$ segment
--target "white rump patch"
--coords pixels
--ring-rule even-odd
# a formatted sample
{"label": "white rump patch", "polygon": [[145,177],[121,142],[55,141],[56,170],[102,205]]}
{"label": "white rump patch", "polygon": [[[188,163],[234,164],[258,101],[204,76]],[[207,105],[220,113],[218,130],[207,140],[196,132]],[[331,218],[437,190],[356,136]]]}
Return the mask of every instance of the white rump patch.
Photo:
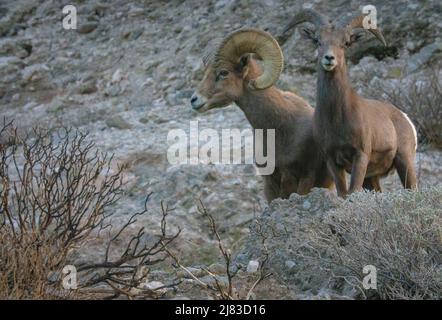
{"label": "white rump patch", "polygon": [[407,115],[406,113],[402,112],[402,113],[406,119],[409,123],[412,128],[415,140],[415,151],[417,148],[417,133],[416,129],[414,125]]}

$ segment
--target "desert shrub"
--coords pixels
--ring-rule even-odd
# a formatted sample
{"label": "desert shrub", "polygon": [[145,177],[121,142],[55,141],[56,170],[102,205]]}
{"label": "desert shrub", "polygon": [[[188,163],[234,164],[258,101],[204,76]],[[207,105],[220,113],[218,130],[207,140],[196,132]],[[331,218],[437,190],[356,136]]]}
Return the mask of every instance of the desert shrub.
{"label": "desert shrub", "polygon": [[217,224],[213,216],[200,200],[197,207],[198,211],[207,221],[210,234],[215,240],[220,262],[209,266],[204,265],[197,268],[189,268],[183,265],[179,256],[167,248],[165,250],[174,262],[174,266],[177,271],[178,278],[186,278],[199,288],[199,291],[211,299],[234,300],[248,300],[255,297],[255,291],[263,281],[269,278],[273,275],[265,270],[268,260],[268,254],[264,254],[260,261],[255,262],[259,264],[253,272],[246,272],[237,268],[233,268],[232,254],[230,249],[226,246],[220,235]]}
{"label": "desert shrub", "polygon": [[381,91],[391,103],[399,107],[410,116],[411,119],[416,126],[419,135],[419,139],[421,143],[433,145],[442,149],[442,85],[435,71],[428,71],[426,78],[416,78],[408,83],[403,81],[392,89],[388,89],[377,87],[376,90]]}
{"label": "desert shrub", "polygon": [[[4,124],[0,133],[0,299],[43,299],[76,297],[99,285],[103,297],[116,297],[122,295],[130,297],[155,297],[155,290],[146,289],[141,285],[146,281],[150,266],[162,261],[167,257],[163,249],[178,236],[179,232],[171,236],[166,234],[166,218],[168,211],[164,209],[160,234],[148,242],[143,228],[127,237],[128,231],[136,221],[136,217],[146,213],[146,207],[140,212],[133,214],[123,226],[113,231],[108,242],[104,244],[105,252],[103,261],[85,262],[78,266],[78,291],[64,290],[61,285],[61,271],[65,265],[75,264],[72,257],[76,249],[85,246],[87,242],[99,237],[100,233],[109,227],[110,208],[120,198],[123,188],[122,167],[113,167],[112,157],[99,152],[92,142],[88,142],[87,135],[75,130],[63,129],[53,133],[40,129],[35,129],[27,136],[21,138],[13,124]],[[115,249],[116,242],[122,250],[118,256],[109,252]]]}
{"label": "desert shrub", "polygon": [[[241,251],[235,258],[235,263],[246,266],[249,260],[268,257],[265,272],[271,272],[275,281],[275,288],[289,288],[288,296],[297,299],[440,299],[442,292],[442,199],[442,187],[438,186],[416,191],[401,190],[385,193],[357,192],[345,199],[338,198],[334,191],[314,188],[310,194],[303,196],[294,194],[287,200],[274,200],[251,226],[250,235]],[[364,288],[364,278],[370,274],[364,273],[364,267],[372,265],[377,269],[377,290]],[[275,296],[264,295],[268,298],[275,298]],[[273,290],[283,295],[283,291]]]}
{"label": "desert shrub", "polygon": [[[442,289],[442,189],[438,187],[417,192],[401,191],[390,193],[356,193],[336,209],[332,210],[312,232],[306,235],[308,244],[304,246],[308,253],[313,270],[320,269],[335,278],[343,280],[357,290],[359,298],[402,299],[441,299]],[[374,265],[377,270],[377,289],[364,289],[362,283],[364,277],[363,268],[368,265]]]}

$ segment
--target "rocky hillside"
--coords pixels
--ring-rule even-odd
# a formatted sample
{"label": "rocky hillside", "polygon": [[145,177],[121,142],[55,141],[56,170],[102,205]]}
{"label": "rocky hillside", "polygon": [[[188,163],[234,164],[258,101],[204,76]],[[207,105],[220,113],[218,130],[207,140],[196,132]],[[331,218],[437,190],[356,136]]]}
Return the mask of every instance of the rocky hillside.
{"label": "rocky hillside", "polygon": [[[260,261],[266,270],[274,275],[273,280],[279,285],[272,285],[274,289],[279,289],[276,296],[299,299],[353,299],[370,298],[393,299],[439,299],[442,291],[442,241],[438,235],[442,217],[441,187],[415,192],[399,190],[389,193],[355,193],[345,202],[327,190],[315,189],[307,196],[292,195],[289,200],[282,201],[276,200],[250,225],[251,233],[241,251],[236,257],[236,262],[245,270],[250,261]],[[377,269],[377,290],[367,290],[363,286],[363,280],[367,273],[363,268],[369,264]],[[256,293],[267,298],[273,297],[264,287]]]}
{"label": "rocky hillside", "polygon": [[[125,195],[115,208],[114,220],[117,225],[128,213],[141,209],[146,194],[153,193],[148,204],[152,214],[139,219],[138,224],[154,231],[158,226],[160,201],[164,200],[175,208],[171,225],[183,227],[182,251],[191,261],[198,258],[201,263],[212,263],[217,257],[200,246],[210,241],[204,221],[197,212],[196,201],[200,198],[219,222],[221,233],[229,244],[238,249],[249,233],[249,224],[267,205],[263,198],[261,178],[254,175],[253,166],[189,165],[170,165],[166,158],[168,132],[173,129],[189,130],[190,121],[199,121],[199,128],[249,128],[249,124],[239,109],[234,106],[201,114],[192,113],[188,101],[203,72],[201,58],[204,48],[211,39],[223,36],[237,28],[248,26],[263,29],[277,35],[293,14],[301,8],[313,7],[334,18],[360,13],[360,1],[348,0],[321,1],[251,0],[168,1],[92,0],[63,1],[53,0],[4,0],[0,4],[0,117],[13,120],[23,133],[36,125],[52,128],[67,126],[87,131],[100,150],[115,154],[115,163],[126,164],[125,179],[127,183]],[[381,49],[370,37],[349,52],[350,75],[356,88],[364,95],[374,95],[369,89],[376,84],[389,88],[427,77],[429,67],[441,76],[442,39],[441,4],[438,0],[388,2],[373,0],[379,15],[379,22],[389,46]],[[315,48],[296,33],[283,46],[286,66],[277,85],[303,96],[314,106],[315,86]],[[442,177],[441,151],[421,148],[417,158],[421,184],[437,185]],[[62,7],[67,4],[76,5],[78,17],[78,30],[65,30],[62,26]],[[388,191],[401,188],[398,178],[391,176],[384,183]]]}

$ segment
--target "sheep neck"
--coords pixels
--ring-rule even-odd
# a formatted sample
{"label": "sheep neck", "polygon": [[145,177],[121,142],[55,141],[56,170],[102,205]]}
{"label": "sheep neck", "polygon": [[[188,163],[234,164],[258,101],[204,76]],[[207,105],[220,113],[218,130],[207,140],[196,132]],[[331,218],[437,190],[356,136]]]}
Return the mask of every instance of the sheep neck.
{"label": "sheep neck", "polygon": [[322,117],[328,121],[332,121],[337,123],[348,120],[352,113],[350,109],[354,107],[352,103],[351,103],[354,92],[349,83],[346,65],[343,66],[331,72],[325,71],[320,65],[318,69],[317,92],[317,114],[321,120]]}
{"label": "sheep neck", "polygon": [[244,113],[246,117],[254,129],[282,129],[291,123],[292,114],[284,101],[284,98],[280,90],[274,87],[262,90],[253,90],[246,87],[242,97],[236,101],[236,103]]}

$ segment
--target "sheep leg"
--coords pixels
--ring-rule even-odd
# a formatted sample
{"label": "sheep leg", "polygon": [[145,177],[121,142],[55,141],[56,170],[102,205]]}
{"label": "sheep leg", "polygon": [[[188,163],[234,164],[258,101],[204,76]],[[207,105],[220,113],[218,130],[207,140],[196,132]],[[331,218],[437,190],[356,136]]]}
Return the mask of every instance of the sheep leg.
{"label": "sheep leg", "polygon": [[394,161],[394,165],[397,171],[404,188],[409,189],[417,189],[417,179],[414,165],[412,160],[410,158],[412,157],[404,157],[399,154],[395,157]]}
{"label": "sheep leg", "polygon": [[378,176],[374,176],[373,178],[372,176],[372,181],[374,188],[375,191],[378,192],[382,192],[382,190],[380,182],[380,177]]}
{"label": "sheep leg", "polygon": [[282,172],[281,177],[281,186],[280,188],[281,196],[284,200],[285,199],[289,198],[292,193],[297,192],[298,186],[298,182],[296,178],[286,170]]}
{"label": "sheep leg", "polygon": [[334,158],[328,158],[327,161],[327,166],[329,170],[333,177],[335,183],[338,196],[343,197],[345,198],[347,194],[347,184],[346,179],[345,172],[344,168],[337,166],[333,159]]}
{"label": "sheep leg", "polygon": [[379,176],[372,176],[374,177],[365,178],[363,184],[363,189],[365,189],[371,191],[382,192],[380,182]]}
{"label": "sheep leg", "polygon": [[363,184],[363,189],[370,191],[373,191],[374,189],[374,187],[371,177],[369,178],[365,178]]}
{"label": "sheep leg", "polygon": [[269,203],[274,199],[280,197],[280,184],[281,178],[279,173],[276,169],[275,172],[271,175],[264,176],[264,192],[266,199]]}
{"label": "sheep leg", "polygon": [[350,184],[349,193],[353,193],[353,192],[362,190],[362,188],[367,169],[368,164],[369,160],[367,155],[361,151],[357,152],[353,159],[353,163],[352,167],[351,178]]}
{"label": "sheep leg", "polygon": [[313,176],[309,175],[310,176],[305,176],[300,178],[297,190],[297,193],[300,195],[305,195],[309,193],[314,186],[315,184],[315,178],[313,174]]}

